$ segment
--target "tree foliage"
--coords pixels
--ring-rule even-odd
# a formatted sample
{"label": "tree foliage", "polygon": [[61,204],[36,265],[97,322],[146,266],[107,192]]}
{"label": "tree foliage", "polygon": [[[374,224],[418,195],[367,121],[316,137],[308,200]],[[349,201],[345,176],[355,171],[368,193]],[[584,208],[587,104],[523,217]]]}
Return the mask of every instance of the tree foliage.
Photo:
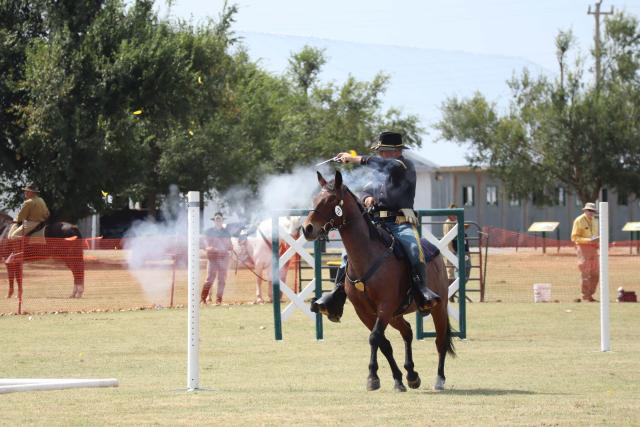
{"label": "tree foliage", "polygon": [[601,187],[615,188],[624,193],[631,192],[640,193],[640,76],[638,72],[640,61],[640,29],[635,18],[619,13],[607,20],[602,62],[604,66],[601,84],[588,83],[584,64],[579,60],[570,68],[567,57],[574,43],[570,32],[560,32],[556,40],[557,55],[560,72],[558,78],[534,77],[526,70],[508,82],[512,95],[508,111],[502,113],[479,92],[469,99],[449,98],[442,106],[443,117],[437,126],[444,139],[470,144],[471,150],[468,160],[474,165],[489,167],[491,172],[504,182],[509,193],[524,198],[533,194],[536,201],[550,202],[556,185],[563,184],[576,193],[582,201],[597,200]]}
{"label": "tree foliage", "polygon": [[[380,129],[390,127],[406,133],[411,144],[420,145],[420,130],[416,117],[404,115],[397,110],[382,111],[382,97],[389,78],[381,74],[368,83],[351,77],[342,85],[320,83],[318,77],[326,60],[323,51],[308,46],[291,56],[290,69],[283,77],[266,72],[250,59],[232,30],[236,7],[225,5],[218,19],[196,26],[188,22],[159,19],[152,0],[18,0],[11,2],[0,1],[0,70],[4,78],[0,82],[0,194],[10,195],[4,205],[17,206],[21,197],[20,189],[28,180],[37,183],[56,218],[75,220],[93,211],[103,212],[134,199],[154,212],[172,183],[185,190],[222,191],[239,184],[255,185],[264,174],[289,171],[299,162],[311,162],[347,149],[365,150]],[[106,203],[106,193],[116,197],[113,204]]]}

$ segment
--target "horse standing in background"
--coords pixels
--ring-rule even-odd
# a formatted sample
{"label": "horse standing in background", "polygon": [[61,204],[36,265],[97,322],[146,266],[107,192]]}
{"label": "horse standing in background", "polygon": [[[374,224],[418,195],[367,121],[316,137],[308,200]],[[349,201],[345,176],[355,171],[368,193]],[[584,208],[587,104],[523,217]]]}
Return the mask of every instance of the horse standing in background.
{"label": "horse standing in background", "polygon": [[[312,209],[303,224],[303,231],[307,240],[314,240],[325,235],[332,229],[338,229],[348,255],[345,285],[345,291],[359,318],[371,332],[369,339],[371,349],[367,390],[375,390],[379,388],[377,353],[378,348],[388,361],[395,381],[394,387],[395,391],[407,391],[402,381],[402,374],[394,358],[391,343],[384,335],[386,327],[390,325],[399,331],[405,343],[405,367],[409,388],[419,388],[421,380],[414,368],[412,353],[412,342],[413,336],[410,324],[402,316],[415,311],[416,307],[411,295],[410,270],[407,261],[394,256],[394,240],[387,234],[378,230],[365,210],[356,197],[342,182],[342,174],[338,171],[333,182],[327,182],[318,172],[318,181],[322,189],[314,199]],[[436,330],[436,346],[439,358],[435,389],[443,390],[445,381],[444,367],[446,354],[455,355],[447,311],[448,295],[448,280],[442,255],[438,253],[427,265],[427,276],[430,289],[439,295],[442,302],[432,309],[431,314]]]}
{"label": "horse standing in background", "polygon": [[18,298],[22,300],[23,288],[23,263],[48,258],[61,261],[67,266],[72,273],[74,280],[74,287],[70,298],[81,298],[84,291],[84,265],[82,236],[77,226],[66,222],[56,222],[45,226],[44,233],[45,241],[36,243],[38,237],[32,238],[8,239],[8,234],[12,221],[12,217],[0,213],[0,256],[4,261],[8,273],[9,287],[7,298],[11,298],[14,293],[14,282],[18,287]]}
{"label": "horse standing in background", "polygon": [[[271,233],[271,217],[261,222],[258,226],[255,235],[246,239],[238,239],[237,243],[238,249],[236,252],[236,256],[240,262],[253,271],[256,276],[256,296],[255,303],[260,304],[264,303],[264,299],[262,293],[262,282],[267,281],[267,290],[270,302],[273,301],[273,289],[272,268],[271,263],[273,255]],[[300,217],[294,216],[286,216],[279,219],[280,226],[287,234],[296,239],[300,236]],[[287,274],[291,265],[291,260],[280,266],[280,281],[286,283]],[[280,247],[279,254],[281,255],[290,247],[285,242],[281,233],[280,238]]]}

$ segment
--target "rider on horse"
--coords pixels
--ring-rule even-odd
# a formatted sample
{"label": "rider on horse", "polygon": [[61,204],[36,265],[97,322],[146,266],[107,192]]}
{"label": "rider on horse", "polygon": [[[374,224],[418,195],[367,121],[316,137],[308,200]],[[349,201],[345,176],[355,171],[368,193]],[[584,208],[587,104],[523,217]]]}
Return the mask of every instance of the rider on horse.
{"label": "rider on horse", "polygon": [[42,224],[48,219],[50,214],[47,206],[43,199],[39,195],[39,190],[32,184],[23,188],[25,199],[8,235],[8,239],[17,239],[22,237],[29,236],[42,229]]}
{"label": "rider on horse", "polygon": [[[426,313],[438,304],[440,297],[427,287],[425,259],[417,230],[418,221],[413,209],[416,186],[416,174],[414,164],[409,160],[402,156],[402,149],[408,148],[403,144],[401,134],[393,132],[384,132],[379,135],[379,143],[372,149],[377,151],[380,156],[353,156],[348,153],[339,153],[335,158],[338,162],[366,165],[375,169],[381,173],[383,179],[369,184],[365,187],[363,199],[365,207],[373,209],[374,220],[383,224],[401,244],[409,259],[412,269],[411,278],[417,300],[416,305],[421,312]],[[336,286],[331,292],[324,295],[312,304],[312,311],[326,313],[331,321],[339,321],[346,298],[344,283],[346,272],[346,261],[344,256],[343,261],[336,275]]]}

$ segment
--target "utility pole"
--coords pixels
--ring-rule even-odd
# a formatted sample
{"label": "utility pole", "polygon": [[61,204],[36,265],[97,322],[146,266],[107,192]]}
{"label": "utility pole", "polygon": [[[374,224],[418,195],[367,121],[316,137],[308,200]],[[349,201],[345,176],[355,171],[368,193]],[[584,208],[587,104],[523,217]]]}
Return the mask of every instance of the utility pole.
{"label": "utility pole", "polygon": [[[588,15],[594,15],[595,21],[595,34],[594,38],[595,44],[595,49],[594,53],[595,57],[595,69],[596,91],[599,90],[601,82],[601,52],[600,29],[600,15],[611,15],[615,12],[612,5],[610,12],[602,12],[600,8],[603,0],[597,0],[595,4],[595,11],[591,12],[591,6],[588,7]],[[602,201],[606,202],[608,198],[608,193],[606,188],[603,188],[601,193]]]}
{"label": "utility pole", "polygon": [[615,12],[612,5],[610,12],[602,12],[600,9],[603,0],[600,0],[595,2],[595,10],[593,13],[591,10],[591,6],[589,6],[588,11],[588,15],[594,15],[595,21],[595,37],[594,35],[595,43],[595,58],[596,64],[595,68],[596,78],[596,87],[600,87],[601,71],[601,53],[600,30],[600,15],[611,15]]}

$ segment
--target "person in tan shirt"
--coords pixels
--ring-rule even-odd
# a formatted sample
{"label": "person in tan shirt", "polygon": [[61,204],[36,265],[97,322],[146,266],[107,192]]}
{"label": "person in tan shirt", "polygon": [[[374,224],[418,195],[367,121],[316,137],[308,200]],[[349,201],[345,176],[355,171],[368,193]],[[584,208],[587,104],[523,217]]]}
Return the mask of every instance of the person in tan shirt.
{"label": "person in tan shirt", "polygon": [[[593,302],[597,301],[593,296],[596,290],[599,280],[598,247],[598,220],[594,218],[596,211],[596,207],[594,203],[586,203],[583,209],[583,214],[577,217],[574,221],[571,236],[571,240],[575,243],[578,261],[578,267],[581,273],[582,283],[581,282],[582,301]],[[580,298],[575,301],[579,302]]]}
{"label": "person in tan shirt", "polygon": [[18,214],[13,223],[8,235],[8,239],[16,239],[29,236],[33,230],[48,219],[50,214],[48,207],[42,198],[38,196],[39,190],[32,184],[23,188],[25,197],[25,200]]}

